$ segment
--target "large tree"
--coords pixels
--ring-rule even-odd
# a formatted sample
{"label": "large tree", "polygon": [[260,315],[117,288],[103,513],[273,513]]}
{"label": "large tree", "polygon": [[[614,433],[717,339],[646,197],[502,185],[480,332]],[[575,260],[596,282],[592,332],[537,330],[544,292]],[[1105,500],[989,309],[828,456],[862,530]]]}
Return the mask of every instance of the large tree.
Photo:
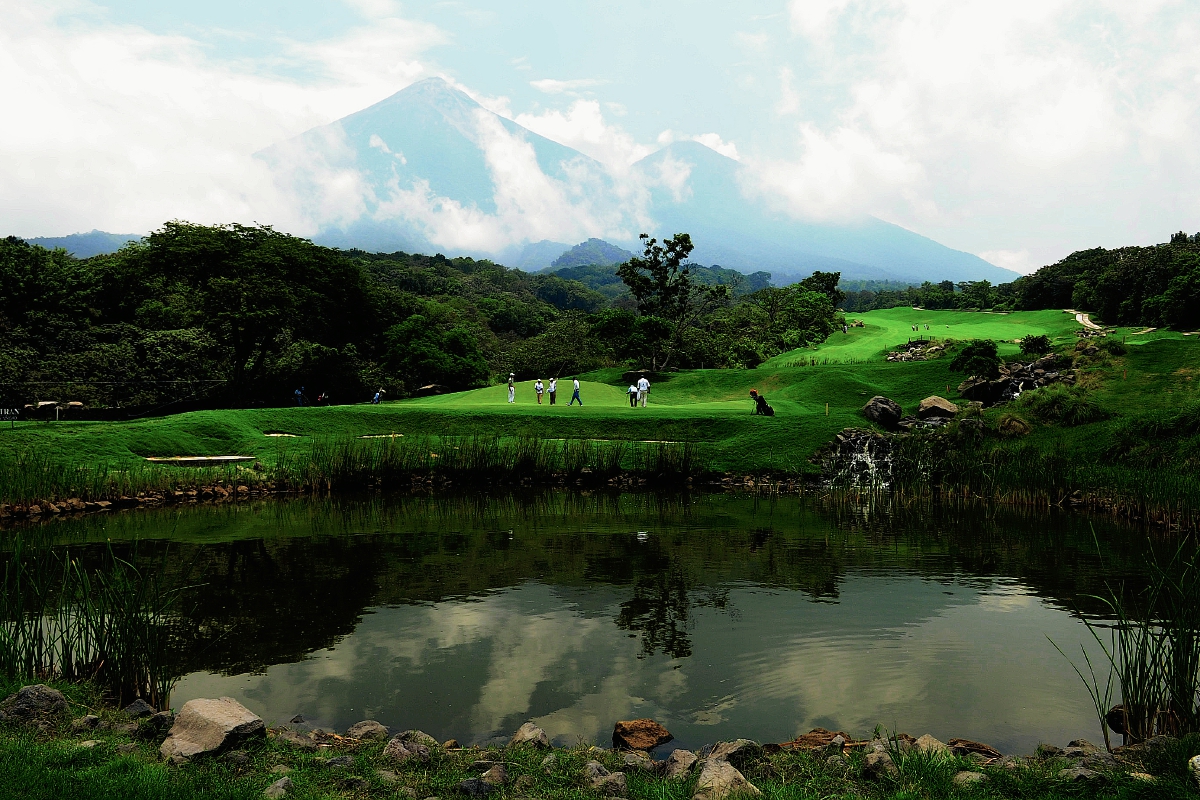
{"label": "large tree", "polygon": [[688,331],[704,315],[729,297],[729,288],[723,285],[707,286],[694,283],[687,259],[694,247],[689,233],[680,233],[660,243],[643,232],[644,251],[642,256],[632,258],[618,267],[618,274],[634,297],[643,321],[638,327],[645,337],[643,356],[653,370],[665,369],[679,350]]}

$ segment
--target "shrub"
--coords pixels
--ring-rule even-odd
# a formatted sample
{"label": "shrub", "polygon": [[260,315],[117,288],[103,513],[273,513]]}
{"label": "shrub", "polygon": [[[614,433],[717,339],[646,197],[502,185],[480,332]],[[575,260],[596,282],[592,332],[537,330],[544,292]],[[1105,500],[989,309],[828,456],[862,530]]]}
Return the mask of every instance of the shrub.
{"label": "shrub", "polygon": [[1105,337],[1097,346],[1102,350],[1113,356],[1120,356],[1125,355],[1128,351],[1126,345],[1122,342],[1110,337]]}
{"label": "shrub", "polygon": [[953,371],[966,374],[970,376],[992,378],[998,377],[1001,362],[996,343],[991,340],[973,340],[963,347],[956,355],[949,368]]}
{"label": "shrub", "polygon": [[1032,431],[1032,427],[1028,422],[1018,415],[1011,413],[1005,413],[999,419],[997,425],[997,432],[1001,435],[1007,437],[1015,437],[1027,435]]}
{"label": "shrub", "polygon": [[1104,420],[1110,416],[1084,389],[1057,384],[1023,393],[1018,401],[1019,405],[1037,419],[1067,426],[1075,426]]}
{"label": "shrub", "polygon": [[1051,342],[1048,336],[1044,335],[1034,335],[1030,334],[1022,338],[1020,342],[1020,349],[1022,354],[1029,356],[1039,356],[1051,350]]}

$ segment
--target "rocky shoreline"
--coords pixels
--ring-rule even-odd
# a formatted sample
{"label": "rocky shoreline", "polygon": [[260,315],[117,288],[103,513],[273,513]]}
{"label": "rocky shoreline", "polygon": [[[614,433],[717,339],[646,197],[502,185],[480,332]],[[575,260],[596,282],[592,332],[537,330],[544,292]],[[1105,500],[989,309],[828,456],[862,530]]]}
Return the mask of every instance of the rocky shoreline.
{"label": "rocky shoreline", "polygon": [[287,725],[273,728],[232,698],[191,700],[176,714],[155,710],[139,699],[122,710],[111,709],[74,716],[65,696],[48,685],[26,686],[0,703],[0,737],[18,733],[83,751],[150,764],[166,762],[180,776],[203,769],[229,770],[260,787],[261,796],[278,799],[323,786],[333,795],[456,798],[567,796],[639,797],[659,783],[676,787],[671,794],[703,800],[778,794],[802,778],[807,785],[818,779],[861,796],[889,795],[892,790],[924,782],[928,791],[937,783],[966,796],[1008,797],[1008,786],[1024,786],[1015,796],[1028,796],[1031,784],[1080,796],[1109,794],[1123,786],[1195,789],[1200,782],[1200,738],[1159,736],[1109,752],[1080,739],[1062,748],[1045,743],[1029,756],[1004,755],[988,745],[960,738],[942,742],[927,734],[917,738],[901,733],[856,740],[842,732],[815,729],[786,743],[764,744],[748,739],[724,741],[692,750],[667,748],[673,737],[665,727],[650,718],[616,722],[610,749],[593,746],[555,747],[537,724],[527,721],[503,744],[461,746],[455,739],[442,742],[418,730],[392,731],[375,720],[363,720],[341,733],[312,727],[299,715]]}

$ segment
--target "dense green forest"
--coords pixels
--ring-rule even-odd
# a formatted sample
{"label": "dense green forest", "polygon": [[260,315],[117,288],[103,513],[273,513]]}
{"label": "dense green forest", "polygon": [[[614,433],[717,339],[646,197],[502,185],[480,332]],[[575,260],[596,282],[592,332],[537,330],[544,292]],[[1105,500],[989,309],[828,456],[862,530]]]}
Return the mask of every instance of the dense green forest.
{"label": "dense green forest", "polygon": [[1110,249],[1098,248],[1075,252],[1058,262],[1007,284],[994,286],[986,281],[953,283],[948,281],[906,287],[887,282],[842,283],[847,295],[841,307],[848,312],[861,312],[881,308],[916,306],[929,309],[952,309],[1035,310],[1073,308],[1090,311],[1107,325],[1141,325],[1192,330],[1200,325],[1200,233],[1189,235],[1179,231],[1166,244]]}
{"label": "dense green forest", "polygon": [[82,260],[11,237],[0,243],[0,403],[9,408],[41,400],[80,401],[91,407],[147,408],[186,401],[235,405],[290,403],[301,386],[310,402],[325,394],[336,403],[363,401],[382,386],[391,398],[411,395],[430,385],[453,389],[481,386],[515,372],[520,378],[562,376],[603,366],[747,367],[800,344],[823,340],[834,327],[836,274],[787,289],[767,288],[765,274],[744,279],[734,271],[677,264],[639,297],[615,298],[562,275],[527,273],[480,259],[334,250],[263,227],[196,225],[174,222],[115,253]]}

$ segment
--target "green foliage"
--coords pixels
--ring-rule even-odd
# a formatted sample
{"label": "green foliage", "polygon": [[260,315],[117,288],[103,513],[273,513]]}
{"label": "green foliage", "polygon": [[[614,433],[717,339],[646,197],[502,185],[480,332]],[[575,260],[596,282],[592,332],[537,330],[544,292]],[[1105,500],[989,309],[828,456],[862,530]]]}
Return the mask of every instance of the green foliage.
{"label": "green foliage", "polygon": [[1032,356],[1039,356],[1048,352],[1052,349],[1050,338],[1044,334],[1042,335],[1029,334],[1023,337],[1020,341],[1020,350],[1023,355]]}
{"label": "green foliage", "polygon": [[956,354],[949,367],[951,371],[962,373],[974,377],[993,378],[998,377],[1001,362],[996,343],[991,340],[984,340],[976,339],[963,346]]}
{"label": "green foliage", "polygon": [[553,261],[551,267],[556,270],[567,268],[586,266],[614,266],[625,262],[635,254],[597,238],[590,238],[586,241],[572,247]]}
{"label": "green foliage", "polygon": [[409,390],[430,384],[438,384],[456,390],[473,388],[487,383],[488,369],[475,336],[470,328],[461,325],[442,330],[423,315],[415,314],[386,332],[387,349],[385,359],[391,374],[398,377]]}
{"label": "green foliage", "polygon": [[1076,386],[1066,386],[1061,383],[1023,392],[1017,404],[1039,420],[1067,426],[1078,426],[1107,419],[1109,415],[1088,391]]}

